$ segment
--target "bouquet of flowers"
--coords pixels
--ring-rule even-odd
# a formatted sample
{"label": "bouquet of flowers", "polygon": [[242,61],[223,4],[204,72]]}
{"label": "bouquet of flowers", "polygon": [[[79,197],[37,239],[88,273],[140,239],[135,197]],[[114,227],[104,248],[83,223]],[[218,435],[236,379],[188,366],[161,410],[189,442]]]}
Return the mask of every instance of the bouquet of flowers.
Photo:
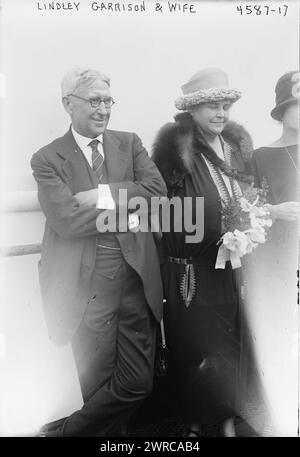
{"label": "bouquet of flowers", "polygon": [[272,226],[272,221],[269,216],[268,212],[264,206],[266,202],[267,186],[264,181],[262,189],[257,189],[252,185],[245,191],[241,197],[237,199],[231,198],[228,202],[224,203],[222,211],[222,232],[224,233],[218,243],[220,246],[218,252],[215,269],[224,269],[227,261],[231,261],[233,269],[241,267],[241,259],[244,255],[252,252],[259,244],[263,244],[266,240],[267,232],[268,228]]}

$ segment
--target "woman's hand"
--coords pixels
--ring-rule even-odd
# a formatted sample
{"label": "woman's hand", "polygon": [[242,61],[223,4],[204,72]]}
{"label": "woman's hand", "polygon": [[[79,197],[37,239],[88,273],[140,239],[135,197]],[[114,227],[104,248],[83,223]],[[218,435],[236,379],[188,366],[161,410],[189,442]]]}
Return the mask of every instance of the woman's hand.
{"label": "woman's hand", "polygon": [[269,204],[265,205],[266,209],[269,211],[270,215],[273,219],[279,219],[289,221],[294,221],[298,219],[299,217],[299,212],[300,208],[299,206],[299,202],[293,201],[288,201],[290,202],[285,202],[275,205],[271,205]]}

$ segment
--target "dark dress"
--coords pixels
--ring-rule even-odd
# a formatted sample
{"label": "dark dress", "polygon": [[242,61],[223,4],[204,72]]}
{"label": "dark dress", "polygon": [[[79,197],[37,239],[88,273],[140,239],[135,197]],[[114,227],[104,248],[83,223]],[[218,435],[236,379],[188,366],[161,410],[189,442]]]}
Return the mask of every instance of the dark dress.
{"label": "dark dress", "polygon": [[252,159],[253,163],[253,169],[256,185],[261,186],[264,178],[265,178],[269,187],[269,194],[268,199],[270,204],[277,204],[288,201],[298,201],[297,188],[297,171],[291,159],[288,154],[289,152],[296,166],[299,167],[298,150],[298,145],[287,146],[288,152],[282,147],[263,147],[254,151]]}
{"label": "dark dress", "polygon": [[[268,187],[268,203],[276,205],[285,202],[299,200],[299,186],[296,166],[299,171],[298,145],[288,146],[289,155],[285,147],[263,147],[254,151],[253,158],[253,172],[257,186],[261,187],[264,179]],[[268,236],[268,240],[259,252],[255,260],[262,265],[268,264],[268,269],[272,269],[281,276],[284,274],[289,277],[295,275],[297,262],[297,223],[293,221],[276,220],[273,225]],[[260,254],[261,258],[257,258]],[[267,274],[267,270],[263,273]]]}
{"label": "dark dress", "polygon": [[[163,242],[167,256],[176,258],[191,259],[192,264],[186,265],[170,261],[165,263],[163,272],[166,300],[165,321],[167,340],[170,351],[171,376],[176,398],[186,416],[189,420],[204,424],[216,423],[235,415],[235,404],[236,382],[239,353],[238,322],[238,294],[232,269],[228,261],[224,270],[215,269],[215,265],[218,248],[217,243],[221,236],[221,204],[219,194],[200,151],[195,155],[191,172],[185,176],[183,184],[177,195],[183,197],[204,197],[204,239],[199,243],[187,243],[185,239],[186,233],[183,231],[179,233],[173,232],[164,234]],[[185,282],[189,280],[189,288],[193,297],[189,303],[184,298]],[[197,201],[193,198],[193,215]]]}

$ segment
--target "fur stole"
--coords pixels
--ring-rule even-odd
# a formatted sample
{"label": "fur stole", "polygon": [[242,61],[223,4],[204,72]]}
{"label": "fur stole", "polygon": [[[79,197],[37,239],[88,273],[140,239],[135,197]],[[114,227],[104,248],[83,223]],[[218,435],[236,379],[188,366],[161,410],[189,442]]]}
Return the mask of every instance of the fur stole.
{"label": "fur stole", "polygon": [[[200,152],[206,155],[216,165],[222,167],[219,162],[222,162],[201,135],[195,133],[196,129],[193,119],[189,113],[185,112],[175,116],[175,122],[167,124],[160,129],[153,146],[153,151],[152,158],[156,164],[166,182],[170,196],[175,195],[179,188],[182,187],[185,175],[191,172],[193,162],[195,153]],[[232,163],[230,169],[231,176],[241,180],[250,182],[250,161],[253,150],[253,144],[249,133],[240,125],[230,120],[223,131],[222,136],[226,142],[230,144],[232,152]]]}

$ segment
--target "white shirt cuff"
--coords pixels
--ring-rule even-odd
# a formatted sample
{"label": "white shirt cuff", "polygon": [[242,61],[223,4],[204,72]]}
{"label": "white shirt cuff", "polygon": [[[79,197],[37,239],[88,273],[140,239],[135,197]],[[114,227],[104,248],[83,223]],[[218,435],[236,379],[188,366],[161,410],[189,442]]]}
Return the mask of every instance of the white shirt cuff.
{"label": "white shirt cuff", "polygon": [[116,205],[111,193],[110,188],[108,184],[99,184],[98,187],[98,197],[97,206],[96,204],[97,209],[105,209],[114,210],[116,207]]}
{"label": "white shirt cuff", "polygon": [[128,217],[128,228],[133,231],[138,228],[140,223],[138,214],[134,213],[130,213]]}

